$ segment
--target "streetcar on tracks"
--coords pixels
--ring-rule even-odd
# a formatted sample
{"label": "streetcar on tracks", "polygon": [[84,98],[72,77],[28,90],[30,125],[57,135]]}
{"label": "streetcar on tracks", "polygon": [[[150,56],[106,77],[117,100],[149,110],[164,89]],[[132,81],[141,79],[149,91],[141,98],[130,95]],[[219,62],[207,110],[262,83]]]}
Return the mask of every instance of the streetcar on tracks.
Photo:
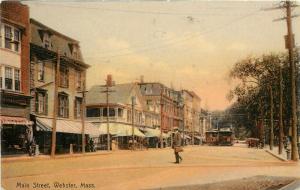
{"label": "streetcar on tracks", "polygon": [[222,128],[218,130],[215,130],[207,131],[205,135],[206,144],[211,145],[229,146],[232,146],[234,143],[234,135],[231,129],[229,128]]}

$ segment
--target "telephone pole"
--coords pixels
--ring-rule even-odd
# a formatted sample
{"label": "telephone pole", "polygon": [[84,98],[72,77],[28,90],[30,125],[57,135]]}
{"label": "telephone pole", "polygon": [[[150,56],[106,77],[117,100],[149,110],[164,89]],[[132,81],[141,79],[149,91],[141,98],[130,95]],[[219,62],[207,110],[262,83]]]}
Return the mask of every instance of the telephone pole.
{"label": "telephone pole", "polygon": [[162,116],[164,116],[163,105],[163,87],[161,88],[160,101],[161,114],[160,129],[160,148],[163,148],[163,138],[162,133],[163,121],[164,117]]}
{"label": "telephone pole", "polygon": [[291,158],[294,162],[299,160],[299,156],[297,144],[297,140],[298,136],[297,131],[297,117],[296,96],[296,83],[295,85],[296,80],[295,71],[296,71],[294,57],[294,50],[295,46],[294,39],[294,35],[292,31],[292,18],[299,16],[300,15],[292,15],[292,7],[296,7],[299,6],[295,4],[290,1],[291,0],[288,0],[284,1],[283,6],[281,6],[269,9],[269,10],[276,9],[286,9],[286,17],[285,17],[273,20],[276,21],[286,20],[287,26],[287,34],[285,37],[285,41],[286,49],[288,49],[289,59],[290,82],[291,88],[291,100],[292,126],[291,125],[292,131],[291,154]]}
{"label": "telephone pole", "polygon": [[109,98],[110,92],[116,92],[113,90],[111,90],[108,88],[113,86],[112,76],[110,75],[107,76],[106,85],[103,86],[107,89],[103,91],[100,92],[102,93],[106,93],[106,106],[107,112],[106,116],[107,115],[106,119],[107,129],[107,150],[110,151],[110,140],[109,119]]}
{"label": "telephone pole", "polygon": [[132,103],[132,150],[133,150],[136,148],[134,147],[135,145],[134,139],[135,141],[134,134],[134,124],[135,120],[134,122],[135,111],[134,106],[135,108],[135,99],[136,101],[135,96],[133,96],[131,97]]}
{"label": "telephone pole", "polygon": [[59,50],[57,50],[57,60],[55,68],[55,72],[54,91],[54,96],[53,111],[52,128],[52,133],[51,150],[51,157],[53,158],[55,157],[56,145],[56,130],[57,116],[58,98],[58,85],[59,81],[60,63],[60,57]]}
{"label": "telephone pole", "polygon": [[85,98],[85,93],[87,92],[86,89],[85,85],[85,81],[84,79],[82,86],[82,91],[78,93],[82,93],[82,97],[81,110],[81,115],[82,131],[82,153],[85,153],[86,140],[85,139],[85,111],[86,107]]}
{"label": "telephone pole", "polygon": [[292,109],[292,144],[291,142],[292,148],[292,152],[291,159],[295,161],[299,161],[299,156],[298,152],[297,141],[298,134],[297,133],[297,122],[296,101],[296,88],[295,81],[296,83],[295,71],[294,50],[294,45],[295,47],[294,40],[294,35],[292,32],[291,7],[292,5],[290,1],[286,1],[285,3],[286,9],[287,17],[286,17],[288,34],[287,35],[287,46],[289,54],[290,70],[291,89]]}

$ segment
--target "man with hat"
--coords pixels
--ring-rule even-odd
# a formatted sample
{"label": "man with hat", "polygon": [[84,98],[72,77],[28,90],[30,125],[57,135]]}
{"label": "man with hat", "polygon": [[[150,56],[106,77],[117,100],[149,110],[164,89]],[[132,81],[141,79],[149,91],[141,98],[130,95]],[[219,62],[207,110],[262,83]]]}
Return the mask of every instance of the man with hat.
{"label": "man with hat", "polygon": [[182,161],[182,157],[179,155],[180,154],[178,153],[183,151],[183,149],[181,145],[181,135],[178,129],[178,127],[174,127],[173,130],[174,131],[173,136],[173,147],[176,160],[176,162],[174,163],[178,164]]}

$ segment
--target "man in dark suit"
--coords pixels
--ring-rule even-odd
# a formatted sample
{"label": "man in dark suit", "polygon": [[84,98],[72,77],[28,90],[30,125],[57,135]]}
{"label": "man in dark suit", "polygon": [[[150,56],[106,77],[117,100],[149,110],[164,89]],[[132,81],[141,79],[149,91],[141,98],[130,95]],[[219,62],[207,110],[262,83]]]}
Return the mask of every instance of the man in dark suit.
{"label": "man in dark suit", "polygon": [[174,127],[173,130],[174,130],[173,139],[173,147],[176,160],[176,162],[174,163],[178,164],[182,161],[182,157],[179,155],[180,154],[178,153],[183,151],[183,149],[181,145],[181,136],[180,132],[179,132],[177,127]]}

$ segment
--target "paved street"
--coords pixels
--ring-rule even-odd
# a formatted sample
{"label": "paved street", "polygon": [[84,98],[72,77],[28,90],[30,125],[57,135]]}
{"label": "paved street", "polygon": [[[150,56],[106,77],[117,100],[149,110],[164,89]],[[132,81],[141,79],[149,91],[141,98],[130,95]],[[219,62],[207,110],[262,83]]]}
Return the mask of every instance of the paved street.
{"label": "paved street", "polygon": [[[170,149],[156,150],[152,149],[140,151],[117,151],[110,154],[95,155],[91,156],[67,158],[58,158],[53,160],[47,159],[6,162],[2,162],[2,182],[5,189],[20,189],[17,183],[25,183],[25,190],[34,188],[34,183],[45,184],[49,183],[50,190],[54,188],[54,182],[69,184],[71,188],[67,188],[67,186],[62,186],[56,189],[94,189],[137,189],[197,184],[201,184],[258,175],[287,176],[296,177],[300,177],[300,166],[292,162],[283,162],[279,160],[263,150],[257,149],[250,149],[243,147],[223,147],[195,146],[186,148],[182,155],[184,159],[181,165],[175,165],[173,151]],[[49,186],[39,187],[33,189],[46,189]],[[81,184],[81,183],[90,184],[90,186]]]}

